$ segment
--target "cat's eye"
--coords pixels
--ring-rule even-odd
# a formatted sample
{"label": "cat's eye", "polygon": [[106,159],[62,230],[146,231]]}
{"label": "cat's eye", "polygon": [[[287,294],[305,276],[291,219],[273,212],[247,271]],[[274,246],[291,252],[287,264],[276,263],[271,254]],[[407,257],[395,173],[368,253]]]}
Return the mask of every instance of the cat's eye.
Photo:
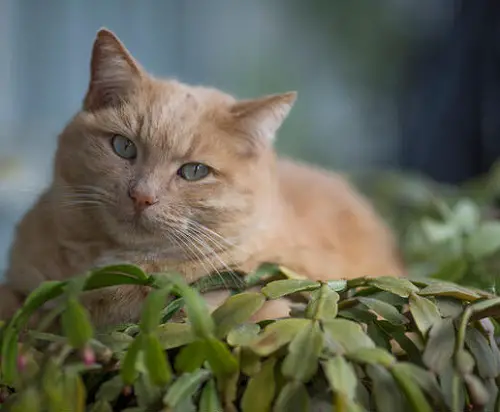
{"label": "cat's eye", "polygon": [[208,176],[211,170],[210,167],[205,165],[201,163],[196,163],[187,163],[179,168],[177,174],[184,179],[188,181],[195,181],[200,180]]}
{"label": "cat's eye", "polygon": [[125,159],[131,160],[137,158],[137,149],[134,143],[129,139],[123,136],[119,135],[114,135],[112,139],[112,145],[113,149],[117,155]]}

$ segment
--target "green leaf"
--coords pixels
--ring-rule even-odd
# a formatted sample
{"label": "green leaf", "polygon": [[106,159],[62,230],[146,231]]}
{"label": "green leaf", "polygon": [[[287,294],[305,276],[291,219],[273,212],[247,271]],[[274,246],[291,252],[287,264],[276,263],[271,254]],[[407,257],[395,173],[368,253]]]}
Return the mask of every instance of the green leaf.
{"label": "green leaf", "polygon": [[[240,387],[240,374],[238,369],[236,372],[230,375],[226,376],[221,379],[218,379],[218,384],[219,390],[221,394],[221,398],[229,410],[234,410],[234,404],[237,398]],[[234,351],[234,355],[237,360],[239,360],[238,351],[240,351],[240,348],[236,348]]]}
{"label": "green leaf", "polygon": [[285,266],[281,265],[279,268],[280,272],[288,279],[297,280],[308,280],[307,276],[304,275],[300,273],[298,273],[292,270]]}
{"label": "green leaf", "polygon": [[365,412],[365,409],[358,404],[352,400],[350,400],[340,393],[336,393],[335,395],[335,399],[334,403],[335,407],[335,411],[340,410],[338,411],[353,412]]}
{"label": "green leaf", "polygon": [[41,407],[42,406],[41,397],[37,389],[33,387],[27,387],[18,397],[13,405],[9,409],[9,411],[14,412],[39,412],[42,410]]}
{"label": "green leaf", "polygon": [[231,296],[211,314],[216,324],[216,336],[221,337],[225,337],[228,332],[233,328],[249,320],[265,303],[265,298],[261,293],[251,292],[246,292]]}
{"label": "green leaf", "polygon": [[201,367],[207,356],[207,350],[205,341],[198,340],[193,342],[182,348],[178,354],[175,359],[175,370],[182,372],[193,372]]}
{"label": "green leaf", "polygon": [[401,389],[404,393],[409,402],[412,407],[413,411],[418,412],[433,412],[433,410],[419,386],[415,382],[411,373],[405,368],[401,368],[399,364],[395,364],[390,370],[394,378],[399,385]]}
{"label": "green leaf", "polygon": [[338,312],[338,305],[339,297],[338,293],[329,288],[327,284],[323,284],[320,289],[316,290],[311,293],[311,299],[306,309],[306,316],[309,318],[319,320],[331,319],[336,317]]}
{"label": "green leaf", "polygon": [[137,371],[136,366],[137,360],[139,353],[142,349],[143,343],[143,335],[138,335],[135,339],[131,344],[128,349],[121,365],[121,376],[123,381],[125,385],[133,384],[137,376]]}
{"label": "green leaf", "polygon": [[441,282],[435,282],[429,285],[423,289],[418,293],[421,296],[448,296],[453,297],[457,299],[473,301],[479,299],[481,296],[474,291],[461,286],[451,283]]}
{"label": "green leaf", "polygon": [[403,297],[408,297],[411,293],[418,292],[420,289],[408,280],[404,278],[400,278],[384,276],[367,279],[367,285],[376,287],[377,288],[394,294]]}
{"label": "green leaf", "polygon": [[297,381],[293,381],[286,384],[282,389],[279,394],[272,412],[301,412],[310,411],[310,400],[306,388],[303,383]]}
{"label": "green leaf", "polygon": [[125,385],[124,384],[121,375],[117,375],[102,384],[96,394],[96,400],[101,401],[112,402],[116,400],[122,391]]}
{"label": "green leaf", "polygon": [[162,388],[154,385],[149,378],[148,374],[144,373],[140,373],[138,378],[134,384],[134,394],[136,398],[138,406],[147,408],[153,404],[157,404],[161,400],[162,392]]}
{"label": "green leaf", "polygon": [[[498,412],[498,408],[500,408],[500,404],[497,403],[498,399],[499,389],[494,379],[487,379],[485,382],[486,389],[490,396],[489,402],[485,405],[484,410],[485,411],[491,411]],[[495,409],[495,405],[497,405],[497,409]]]}
{"label": "green leaf", "polygon": [[376,315],[362,305],[358,305],[358,307],[352,307],[348,309],[343,309],[339,311],[338,316],[347,319],[352,320],[358,323],[369,323],[374,321],[377,319],[377,315]]}
{"label": "green leaf", "polygon": [[465,391],[463,382],[459,374],[456,372],[452,363],[448,363],[439,375],[440,384],[442,393],[450,412],[460,412],[464,411],[465,405]]}
{"label": "green leaf", "polygon": [[384,367],[374,364],[372,365],[367,365],[366,370],[368,376],[371,380],[373,385],[371,392],[375,402],[377,412],[400,412],[406,410],[405,400],[402,396],[401,392],[392,375]]}
{"label": "green leaf", "polygon": [[82,379],[79,374],[67,372],[63,375],[63,382],[65,397],[65,404],[62,409],[63,411],[81,412],[85,412],[86,391]]}
{"label": "green leaf", "polygon": [[37,288],[28,295],[23,304],[23,307],[16,312],[3,332],[1,355],[2,360],[1,365],[3,383],[8,384],[13,384],[17,374],[17,369],[16,362],[18,350],[17,343],[18,342],[17,331],[21,329],[29,319],[32,314],[45,303],[50,300],[54,299],[63,293],[66,282],[50,281],[44,281]]}
{"label": "green leaf", "polygon": [[422,335],[425,336],[428,330],[435,324],[441,321],[441,316],[438,307],[430,300],[412,293],[409,297],[409,305],[410,311],[417,326]]}
{"label": "green leaf", "polygon": [[66,285],[64,289],[64,291],[67,296],[77,298],[84,290],[85,285],[88,277],[88,274],[84,275],[82,275],[73,277],[69,279],[66,281]]}
{"label": "green leaf", "polygon": [[405,376],[411,376],[414,381],[439,404],[444,405],[444,399],[441,392],[439,385],[434,374],[414,364],[407,362],[398,362],[397,368],[402,371]]}
{"label": "green leaf", "polygon": [[310,280],[294,279],[288,279],[284,280],[279,280],[268,283],[265,287],[262,288],[262,292],[267,298],[272,299],[276,299],[288,295],[299,292],[309,291],[314,290],[320,288],[321,284],[318,282]]}
{"label": "green leaf", "polygon": [[101,343],[115,353],[123,351],[128,348],[128,347],[134,339],[133,337],[125,333],[113,331],[109,333],[100,333],[96,335],[96,340]]}
{"label": "green leaf", "polygon": [[171,301],[162,311],[162,315],[161,322],[163,324],[169,322],[174,316],[176,314],[184,307],[185,303],[183,298],[176,298]]}
{"label": "green leaf", "polygon": [[335,280],[331,280],[326,282],[326,283],[331,290],[338,292],[344,291],[347,287],[347,281],[343,279],[339,279]]}
{"label": "green leaf", "polygon": [[424,234],[428,240],[432,243],[441,243],[457,237],[458,233],[457,229],[454,225],[447,222],[443,223],[426,217],[422,219],[421,226]]}
{"label": "green leaf", "polygon": [[192,398],[187,398],[179,403],[173,410],[172,412],[198,412],[198,411],[195,404],[194,403]]}
{"label": "green leaf", "polygon": [[224,343],[214,338],[210,338],[205,341],[206,349],[206,358],[212,370],[217,378],[222,379],[236,372],[239,366],[237,360]]}
{"label": "green leaf", "polygon": [[444,318],[454,318],[459,316],[462,312],[464,308],[462,301],[457,301],[456,299],[447,297],[438,297],[434,299],[438,307],[441,314]]}
{"label": "green leaf", "polygon": [[250,379],[247,385],[241,401],[241,408],[243,412],[267,412],[271,410],[271,406],[275,395],[276,386],[274,376],[274,369],[276,362],[276,358],[270,358],[264,362],[263,361],[262,367],[258,373]]}
{"label": "green leaf", "polygon": [[476,228],[480,222],[481,216],[480,210],[477,204],[472,201],[468,199],[460,199],[456,204],[453,209],[451,216],[451,220],[462,232],[467,234],[473,232]]}
{"label": "green leaf", "polygon": [[223,289],[241,292],[245,289],[245,283],[243,279],[245,273],[233,270],[229,270],[225,271],[212,272],[207,276],[200,278],[191,284],[191,287],[195,288],[200,294],[203,294],[210,291]]}
{"label": "green leaf", "polygon": [[418,365],[423,365],[422,360],[422,353],[421,355],[422,348],[416,342],[412,339],[404,332],[394,332],[393,335],[394,340],[398,343],[401,348],[406,354],[408,360]]}
{"label": "green leaf", "polygon": [[113,412],[113,410],[110,404],[106,401],[97,401],[97,402],[93,404],[92,409],[91,407],[90,412]]}
{"label": "green leaf", "polygon": [[464,380],[467,387],[470,398],[473,404],[479,406],[483,406],[487,404],[490,399],[490,395],[482,381],[477,377],[471,374],[469,374],[464,376]]}
{"label": "green leaf", "polygon": [[297,333],[290,343],[288,350],[288,354],[285,358],[282,367],[283,375],[289,378],[299,380],[303,382],[308,382],[316,372],[318,365],[318,359],[323,347],[323,335],[320,329],[319,324],[315,321],[311,321],[309,325]]}
{"label": "green leaf", "polygon": [[137,266],[126,264],[121,264],[117,265],[112,265],[96,269],[91,272],[86,281],[85,290],[90,290],[113,286],[126,284],[147,285],[150,283],[149,277]]}
{"label": "green leaf", "polygon": [[322,322],[326,340],[332,339],[340,344],[346,352],[353,351],[366,347],[371,348],[375,347],[374,343],[370,338],[363,330],[359,324],[348,320],[338,318]]}
{"label": "green leaf", "polygon": [[195,338],[190,325],[185,323],[176,323],[172,322],[161,325],[157,327],[156,332],[161,344],[162,348],[166,350],[179,347],[193,342]]}
{"label": "green leaf", "polygon": [[61,317],[62,326],[64,333],[68,338],[68,342],[75,348],[83,348],[93,336],[93,331],[90,317],[87,310],[80,304],[76,298],[70,297],[67,302],[66,307]]}
{"label": "green leaf", "polygon": [[353,361],[360,363],[367,364],[379,364],[383,366],[388,367],[392,366],[396,361],[395,357],[387,351],[383,349],[377,347],[373,348],[367,348],[365,347],[348,353],[348,358]]}
{"label": "green leaf", "polygon": [[454,350],[456,340],[454,327],[451,319],[443,319],[442,321],[434,325],[430,330],[428,340],[423,355],[423,363],[432,371],[439,373],[444,369],[451,360]]}
{"label": "green leaf", "polygon": [[466,332],[465,342],[475,359],[479,373],[482,378],[496,378],[500,373],[497,363],[492,361],[494,358],[494,354],[487,340],[477,329],[469,327]]}
{"label": "green leaf", "polygon": [[235,327],[228,333],[227,340],[228,344],[232,346],[238,346],[247,345],[257,337],[260,331],[259,325],[252,323],[245,323],[239,325]]}
{"label": "green leaf", "polygon": [[213,335],[215,330],[215,324],[205,301],[197,291],[175,277],[174,281],[176,285],[185,301],[187,316],[191,325],[194,335],[199,338],[207,338]]}
{"label": "green leaf", "polygon": [[388,321],[396,325],[400,325],[408,323],[409,321],[405,316],[398,312],[398,310],[393,306],[385,302],[378,300],[370,298],[364,297],[357,297],[358,301],[363,304],[376,313]]}
{"label": "green leaf", "polygon": [[465,276],[467,272],[468,264],[464,257],[460,256],[447,262],[443,265],[434,273],[430,276],[434,279],[439,279],[447,281],[457,282],[461,280]]}
{"label": "green leaf", "polygon": [[[496,297],[482,300],[469,305],[470,317],[474,317],[476,319],[480,319],[484,317],[491,316],[500,316],[500,297]],[[494,309],[497,309],[493,313],[489,313]]]}
{"label": "green leaf", "polygon": [[252,350],[259,355],[264,357],[269,355],[279,349],[283,346],[290,342],[299,331],[308,325],[311,321],[307,319],[293,318],[288,319],[283,319],[272,323],[265,327],[264,331],[253,341],[247,346]]}
{"label": "green leaf", "polygon": [[246,282],[248,286],[252,286],[256,285],[262,281],[278,275],[281,274],[281,270],[279,266],[275,264],[269,263],[262,263],[253,273],[249,273],[245,278],[245,282]]}
{"label": "green leaf", "polygon": [[204,386],[202,392],[200,402],[200,406],[199,410],[205,412],[220,412],[223,410],[219,399],[216,387],[215,381],[211,378]]}
{"label": "green leaf", "polygon": [[[369,288],[361,290],[357,293],[357,296],[368,296],[375,299],[382,301],[391,305],[397,308],[401,308],[407,304],[407,299],[389,292],[383,290],[375,291],[374,293],[372,288]],[[365,293],[366,295],[362,294]]]}
{"label": "green leaf", "polygon": [[152,383],[158,386],[163,386],[170,382],[172,378],[172,370],[167,358],[167,354],[163,350],[157,336],[153,334],[147,334],[143,339],[144,360]]}
{"label": "green leaf", "polygon": [[391,342],[392,336],[388,336],[388,335],[382,327],[380,323],[376,321],[374,321],[367,324],[367,333],[368,335],[378,347],[380,347],[388,351],[391,351]]}
{"label": "green leaf", "polygon": [[472,373],[475,366],[475,361],[471,354],[467,351],[463,349],[459,349],[455,356],[455,363],[457,371],[463,376],[467,375]]}
{"label": "green leaf", "polygon": [[22,312],[28,316],[35,312],[39,308],[44,304],[49,301],[54,299],[62,294],[67,283],[68,282],[54,281],[44,281],[32,292],[27,296],[23,303]]}
{"label": "green leaf", "polygon": [[4,331],[2,339],[2,356],[0,365],[2,369],[2,383],[12,386],[17,377],[17,369],[18,347],[18,337],[17,332],[15,328],[10,326]]}
{"label": "green leaf", "polygon": [[337,355],[322,363],[324,372],[333,391],[344,395],[348,400],[354,400],[356,393],[358,381],[354,368],[350,363],[346,361],[344,357]]}
{"label": "green leaf", "polygon": [[471,255],[477,259],[481,259],[500,250],[500,222],[490,221],[480,225],[477,230],[473,232],[467,240],[466,249]]}
{"label": "green leaf", "polygon": [[202,384],[210,378],[210,372],[206,370],[201,369],[194,372],[182,374],[170,387],[163,399],[164,404],[172,408],[174,408],[188,398],[191,398],[198,390]]}
{"label": "green leaf", "polygon": [[163,289],[155,290],[149,293],[146,299],[143,304],[141,315],[141,319],[139,325],[142,332],[146,333],[150,333],[156,330],[160,322],[162,314],[161,312],[166,304],[167,297],[171,290],[170,286]]}
{"label": "green leaf", "polygon": [[253,376],[259,372],[261,368],[261,364],[259,356],[249,349],[245,347],[236,349],[239,351],[239,360],[241,372],[248,376]]}
{"label": "green leaf", "polygon": [[64,394],[62,382],[62,371],[55,359],[49,358],[47,360],[41,376],[41,388],[46,398],[47,408],[50,412],[60,411],[64,404]]}

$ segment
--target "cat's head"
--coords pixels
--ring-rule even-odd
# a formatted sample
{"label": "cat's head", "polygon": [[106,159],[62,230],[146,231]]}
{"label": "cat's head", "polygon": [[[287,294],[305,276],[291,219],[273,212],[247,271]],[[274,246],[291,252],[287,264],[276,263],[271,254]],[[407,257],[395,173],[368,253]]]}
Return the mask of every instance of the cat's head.
{"label": "cat's head", "polygon": [[90,84],[81,110],[72,120],[60,136],[55,165],[55,178],[64,193],[60,201],[66,208],[79,208],[83,212],[93,215],[108,235],[132,246],[136,244],[160,244],[181,245],[195,238],[207,243],[209,237],[224,243],[218,235],[237,243],[239,237],[248,235],[258,222],[259,213],[265,213],[270,197],[275,195],[273,141],[275,134],[288,114],[296,97],[295,92],[267,96],[252,100],[238,100],[216,89],[189,86],[173,80],[159,80],[148,74],[135,60],[113,33],[100,29],[93,46]]}

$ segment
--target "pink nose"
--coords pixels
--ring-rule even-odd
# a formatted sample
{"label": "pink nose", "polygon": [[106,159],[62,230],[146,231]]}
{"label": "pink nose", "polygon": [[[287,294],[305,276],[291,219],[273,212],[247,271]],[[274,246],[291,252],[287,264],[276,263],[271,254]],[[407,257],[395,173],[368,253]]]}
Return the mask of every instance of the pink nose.
{"label": "pink nose", "polygon": [[135,207],[137,211],[142,211],[147,208],[157,203],[158,203],[158,199],[153,194],[141,191],[134,188],[129,189],[129,196],[133,201]]}

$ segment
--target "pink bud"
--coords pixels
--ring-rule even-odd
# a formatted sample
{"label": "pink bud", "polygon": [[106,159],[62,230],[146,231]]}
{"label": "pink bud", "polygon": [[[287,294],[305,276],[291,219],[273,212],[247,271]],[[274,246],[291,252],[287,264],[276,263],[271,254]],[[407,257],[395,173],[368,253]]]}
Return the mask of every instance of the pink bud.
{"label": "pink bud", "polygon": [[132,394],[132,390],[131,386],[128,385],[124,387],[122,391],[123,395],[126,397],[130,396]]}
{"label": "pink bud", "polygon": [[17,360],[17,366],[20,371],[22,371],[26,368],[27,364],[27,360],[25,356],[23,355],[18,355]]}
{"label": "pink bud", "polygon": [[96,360],[95,358],[95,354],[92,348],[88,346],[87,346],[83,349],[83,353],[82,355],[84,363],[88,366],[94,364]]}

